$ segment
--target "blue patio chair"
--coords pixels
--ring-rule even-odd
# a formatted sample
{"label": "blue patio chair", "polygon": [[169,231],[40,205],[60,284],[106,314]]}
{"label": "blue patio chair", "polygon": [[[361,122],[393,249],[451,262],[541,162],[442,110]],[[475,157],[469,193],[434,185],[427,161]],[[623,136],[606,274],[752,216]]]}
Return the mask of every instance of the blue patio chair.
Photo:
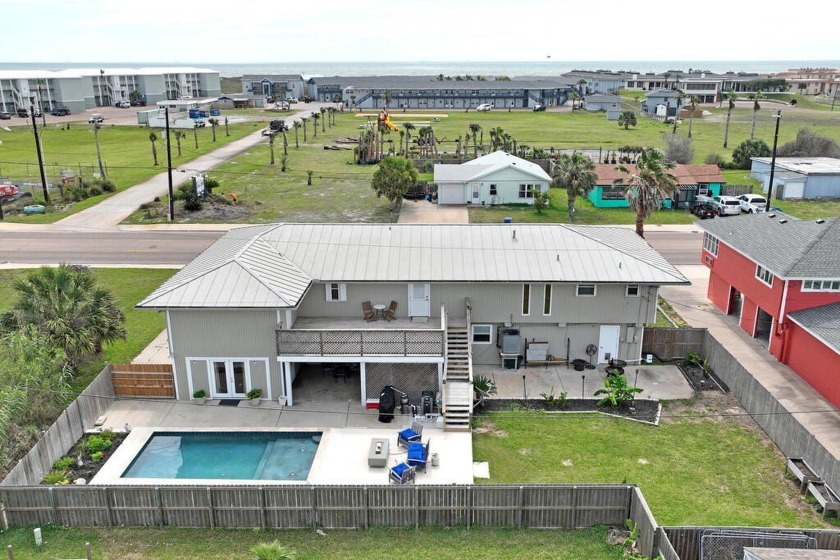
{"label": "blue patio chair", "polygon": [[409,443],[407,457],[406,461],[408,465],[417,469],[425,472],[427,464],[430,462],[430,440],[425,444],[418,442],[413,442]]}
{"label": "blue patio chair", "polygon": [[415,481],[416,469],[405,462],[402,462],[397,464],[389,469],[389,481],[400,485]]}
{"label": "blue patio chair", "polygon": [[423,429],[423,424],[414,420],[410,428],[404,429],[398,433],[398,446],[408,447],[411,442],[420,442]]}

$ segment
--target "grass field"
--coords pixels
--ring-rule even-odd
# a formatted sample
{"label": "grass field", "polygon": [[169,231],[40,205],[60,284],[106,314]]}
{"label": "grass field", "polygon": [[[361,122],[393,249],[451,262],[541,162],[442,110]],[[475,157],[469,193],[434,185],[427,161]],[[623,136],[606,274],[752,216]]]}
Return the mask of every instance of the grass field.
{"label": "grass field", "polygon": [[[154,166],[148,128],[139,126],[104,126],[99,132],[100,151],[107,174],[115,182],[118,192],[165,171],[166,151],[164,141],[157,142],[158,166]],[[80,165],[84,176],[91,179],[98,169],[94,136],[89,125],[74,123],[69,130],[51,125],[41,131],[43,153],[49,182],[57,182],[62,170],[70,170],[78,174]],[[40,179],[32,132],[28,127],[10,127],[11,132],[0,131],[0,176],[21,183],[33,183],[39,186],[31,190],[35,199],[41,199]],[[172,141],[173,165],[177,166],[260,129],[264,123],[249,122],[229,125],[230,136],[226,136],[223,125],[216,128],[217,141],[213,143],[211,127],[197,129],[198,149],[195,148],[195,139],[192,131],[187,131],[187,137],[181,141],[181,156],[178,156],[174,136]],[[61,211],[31,216],[9,216],[6,220],[32,223],[50,223],[98,203],[109,195],[103,194],[75,203]],[[58,200],[58,192],[54,190],[50,195]]]}
{"label": "grass field", "polygon": [[[659,524],[670,525],[814,526],[821,524],[811,508],[805,505],[794,485],[785,479],[783,459],[772,443],[754,425],[748,429],[746,420],[710,416],[702,419],[667,418],[698,413],[696,406],[671,405],[664,410],[659,428],[609,417],[502,412],[487,414],[478,419],[479,430],[474,433],[474,461],[489,461],[491,477],[487,483],[638,483]],[[727,399],[705,401],[701,410],[708,412],[741,410]]]}
{"label": "grass field", "polygon": [[[163,315],[152,311],[144,311],[132,309],[136,304],[176,272],[172,269],[108,269],[95,269],[96,275],[100,282],[111,290],[126,316],[127,339],[106,345],[101,356],[94,360],[80,365],[78,374],[73,381],[74,392],[79,393],[100,372],[105,362],[116,363],[129,362],[165,328],[165,319]],[[15,296],[13,285],[15,279],[26,275],[29,270],[0,270],[0,313],[10,308]]]}
{"label": "grass field", "polygon": [[445,560],[514,559],[522,558],[584,560],[622,558],[620,548],[606,543],[606,529],[601,527],[570,531],[503,530],[483,529],[384,529],[327,531],[323,537],[310,530],[257,531],[227,530],[125,528],[117,529],[69,529],[49,527],[43,529],[45,544],[40,550],[35,548],[30,528],[0,532],[0,543],[13,545],[16,560],[27,560],[83,557],[85,541],[92,543],[93,558],[104,560],[131,558],[155,560],[255,558],[247,551],[259,542],[270,542],[276,539],[297,552],[299,560],[314,559],[357,559],[384,560],[421,551],[422,557]]}

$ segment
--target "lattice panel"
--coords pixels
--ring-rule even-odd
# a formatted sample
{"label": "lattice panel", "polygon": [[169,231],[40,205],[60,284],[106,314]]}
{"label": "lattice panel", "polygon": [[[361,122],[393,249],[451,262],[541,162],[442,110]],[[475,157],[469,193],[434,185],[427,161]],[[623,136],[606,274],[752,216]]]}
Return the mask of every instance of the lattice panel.
{"label": "lattice panel", "polygon": [[816,549],[816,539],[803,534],[774,532],[723,530],[706,530],[701,537],[700,560],[733,560],[743,558],[743,548],[750,547],[796,549]]}
{"label": "lattice panel", "polygon": [[378,399],[380,392],[384,386],[391,385],[400,390],[406,392],[409,396],[411,403],[419,406],[422,391],[438,391],[438,377],[437,364],[372,363],[367,363],[366,368],[366,385],[367,399]]}

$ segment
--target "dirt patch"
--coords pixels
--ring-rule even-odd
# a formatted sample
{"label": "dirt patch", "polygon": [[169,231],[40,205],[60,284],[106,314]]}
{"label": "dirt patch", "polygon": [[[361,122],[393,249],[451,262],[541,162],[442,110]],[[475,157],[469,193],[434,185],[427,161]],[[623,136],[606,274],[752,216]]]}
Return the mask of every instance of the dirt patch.
{"label": "dirt patch", "polygon": [[564,406],[551,405],[542,399],[486,399],[483,408],[478,414],[488,411],[509,411],[513,410],[554,412],[561,413],[584,413],[588,412],[608,414],[649,423],[656,423],[660,408],[659,401],[645,399],[634,401],[626,405],[617,407],[597,406],[597,400],[591,399],[568,399]]}
{"label": "dirt patch", "polygon": [[494,423],[489,421],[485,421],[480,425],[473,429],[473,433],[478,434],[486,434],[497,437],[507,437],[507,432],[503,430],[499,430]]}
{"label": "dirt patch", "polygon": [[[405,113],[397,111],[389,112],[389,114],[393,120],[404,118],[446,118],[450,115],[441,113]],[[370,117],[374,118],[379,116],[379,113],[356,113],[354,117],[359,117],[366,118]]]}
{"label": "dirt patch", "polygon": [[55,482],[44,480],[41,484],[75,484],[77,479],[84,479],[88,484],[99,471],[110,456],[118,449],[125,439],[126,434],[103,433],[100,437],[110,441],[110,446],[101,452],[100,460],[95,460],[93,455],[85,445],[86,439],[97,434],[86,435],[75,444],[68,453],[58,460],[57,465],[62,461],[71,464],[63,468],[54,468],[48,475],[63,471],[65,475],[63,479]]}
{"label": "dirt patch", "polygon": [[713,391],[726,392],[728,389],[724,383],[717,377],[713,370],[703,363],[697,363],[679,362],[676,364],[686,379],[695,391]]}

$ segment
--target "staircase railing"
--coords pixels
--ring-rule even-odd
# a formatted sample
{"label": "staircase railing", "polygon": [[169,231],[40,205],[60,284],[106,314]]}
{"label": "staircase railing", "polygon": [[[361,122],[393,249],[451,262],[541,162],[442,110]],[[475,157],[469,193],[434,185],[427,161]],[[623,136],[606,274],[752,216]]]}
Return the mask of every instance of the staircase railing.
{"label": "staircase railing", "polygon": [[465,300],[465,313],[466,321],[467,343],[467,348],[469,383],[473,384],[473,370],[471,346],[471,303],[468,297]]}

